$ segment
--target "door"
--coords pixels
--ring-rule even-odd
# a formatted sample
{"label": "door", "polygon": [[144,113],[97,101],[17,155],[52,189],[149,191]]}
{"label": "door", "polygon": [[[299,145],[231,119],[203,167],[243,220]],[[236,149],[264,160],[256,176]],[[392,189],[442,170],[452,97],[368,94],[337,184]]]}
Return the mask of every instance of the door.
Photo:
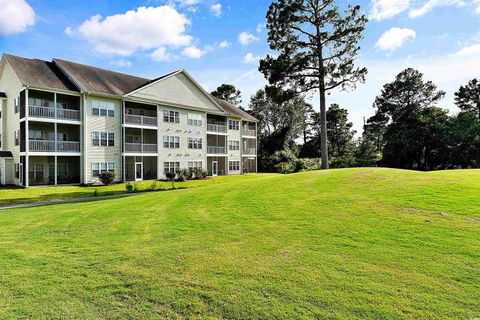
{"label": "door", "polygon": [[218,161],[212,161],[212,176],[218,176]]}
{"label": "door", "polygon": [[142,181],[143,179],[143,164],[142,162],[138,162],[136,163],[135,164],[135,181]]}

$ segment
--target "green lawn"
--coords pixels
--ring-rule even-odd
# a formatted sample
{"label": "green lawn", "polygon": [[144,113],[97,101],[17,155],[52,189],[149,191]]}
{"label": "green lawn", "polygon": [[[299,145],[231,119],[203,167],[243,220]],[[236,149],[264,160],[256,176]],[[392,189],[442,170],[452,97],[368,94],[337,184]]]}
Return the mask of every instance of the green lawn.
{"label": "green lawn", "polygon": [[0,212],[0,318],[129,319],[155,318],[264,319],[276,318],[383,319],[472,319],[480,317],[480,171],[453,171],[426,173],[386,169],[343,169],[287,175],[258,175],[223,178],[219,184],[213,180],[204,187],[144,194],[132,197],[95,202],[12,210]]}
{"label": "green lawn", "polygon": [[[34,187],[26,189],[16,187],[12,188],[10,187],[0,188],[0,206],[12,205],[26,203],[35,203],[49,201],[91,197],[123,194],[127,193],[125,183],[121,183],[108,186],[91,187],[81,186]],[[183,183],[175,182],[175,188],[182,189],[203,186],[208,186],[216,184],[220,184],[233,180],[249,180],[257,177],[257,175],[246,175],[242,176],[224,176],[205,179],[207,180],[196,180],[188,181]],[[154,180],[135,183],[138,191],[150,191]],[[172,189],[172,183],[165,181],[157,181],[157,191],[164,191]]]}

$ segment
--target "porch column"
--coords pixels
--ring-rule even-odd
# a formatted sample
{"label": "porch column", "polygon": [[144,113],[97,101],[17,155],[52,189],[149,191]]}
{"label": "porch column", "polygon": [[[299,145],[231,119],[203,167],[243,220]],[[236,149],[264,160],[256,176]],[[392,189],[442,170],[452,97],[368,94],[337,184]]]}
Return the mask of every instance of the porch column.
{"label": "porch column", "polygon": [[[23,168],[24,173],[23,174],[24,183],[26,188],[30,187],[29,186],[29,110],[28,105],[29,93],[28,86],[25,90],[25,164],[25,168]],[[21,145],[21,140],[20,143]]]}
{"label": "porch column", "polygon": [[122,138],[121,136],[122,142],[122,181],[125,182],[126,182],[126,166],[125,147],[125,142],[126,138],[125,133],[125,102],[126,101],[122,100]]}
{"label": "porch column", "polygon": [[[54,142],[55,146],[54,148],[55,152],[54,159],[54,182],[55,186],[58,185],[58,161],[57,157],[58,147],[57,143],[58,137],[58,133],[57,122],[55,122],[54,125],[54,136],[55,134]],[[56,110],[55,111],[56,113]]]}
{"label": "porch column", "polygon": [[161,165],[160,148],[162,141],[161,143],[160,124],[160,118],[161,116],[160,111],[160,107],[161,106],[157,105],[157,180],[160,180],[161,178]]}

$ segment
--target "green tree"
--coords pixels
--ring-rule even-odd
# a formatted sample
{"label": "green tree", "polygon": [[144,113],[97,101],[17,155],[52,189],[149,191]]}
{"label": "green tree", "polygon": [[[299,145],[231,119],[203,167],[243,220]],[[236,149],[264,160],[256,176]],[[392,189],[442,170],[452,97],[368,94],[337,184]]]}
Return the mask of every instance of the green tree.
{"label": "green tree", "polygon": [[277,57],[268,56],[260,61],[259,69],[265,76],[271,85],[279,87],[286,87],[290,90],[295,90],[302,93],[318,91],[320,96],[320,120],[322,168],[328,169],[328,156],[326,110],[326,95],[328,91],[338,88],[346,90],[354,88],[358,82],[364,82],[367,68],[359,68],[355,66],[355,60],[358,55],[360,48],[358,44],[363,37],[363,33],[367,20],[365,16],[361,14],[359,6],[348,6],[347,10],[342,15],[333,0],[279,0],[270,5],[267,15],[268,40],[271,49],[279,53]]}
{"label": "green tree", "polygon": [[474,112],[480,120],[480,80],[474,79],[469,81],[467,85],[461,86],[455,94],[455,102],[458,107],[463,111],[470,112]]}
{"label": "green tree", "polygon": [[348,110],[340,107],[338,104],[332,104],[327,111],[327,125],[328,141],[332,157],[344,157],[352,150],[354,143],[353,138],[357,131],[353,130],[352,131],[353,123],[348,121]]}
{"label": "green tree", "polygon": [[210,94],[217,98],[222,99],[231,103],[238,106],[242,103],[241,92],[233,85],[227,84],[223,84],[214,91]]}
{"label": "green tree", "polygon": [[363,128],[362,141],[369,141],[374,149],[375,153],[381,153],[383,149],[384,141],[383,137],[386,131],[389,118],[384,114],[378,112],[367,120]]}

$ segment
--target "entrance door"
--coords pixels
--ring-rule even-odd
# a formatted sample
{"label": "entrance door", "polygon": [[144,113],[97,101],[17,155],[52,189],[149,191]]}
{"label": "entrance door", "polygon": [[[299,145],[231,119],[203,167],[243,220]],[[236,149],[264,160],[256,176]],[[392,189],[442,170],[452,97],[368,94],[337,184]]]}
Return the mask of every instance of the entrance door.
{"label": "entrance door", "polygon": [[135,164],[135,181],[142,181],[143,179],[143,164],[142,162],[138,162],[136,163]]}
{"label": "entrance door", "polygon": [[212,176],[218,176],[218,161],[212,161]]}

